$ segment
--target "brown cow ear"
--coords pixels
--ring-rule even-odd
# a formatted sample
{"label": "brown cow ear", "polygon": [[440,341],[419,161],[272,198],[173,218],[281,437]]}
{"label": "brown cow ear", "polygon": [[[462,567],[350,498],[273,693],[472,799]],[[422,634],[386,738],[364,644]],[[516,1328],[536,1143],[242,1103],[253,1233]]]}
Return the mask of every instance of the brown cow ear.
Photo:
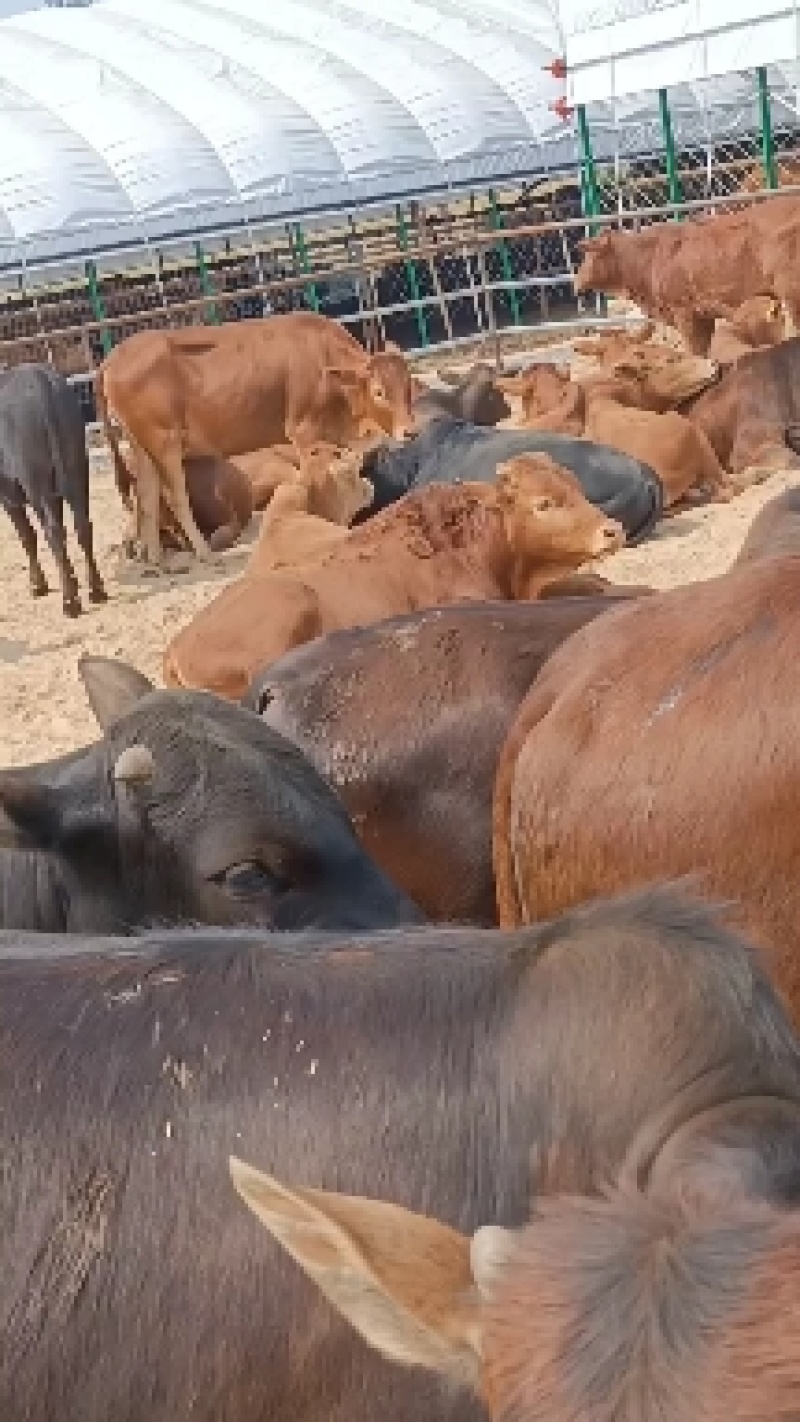
{"label": "brown cow ear", "polygon": [[138,702],[157,688],[145,675],[129,664],[101,656],[82,656],[78,663],[78,669],[89,703],[101,730],[105,731],[112,724],[131,711]]}
{"label": "brown cow ear", "polygon": [[323,373],[323,379],[345,391],[354,390],[365,383],[365,373],[348,366],[327,366]]}
{"label": "brown cow ear", "polygon": [[480,1337],[468,1239],[445,1225],[392,1204],[317,1190],[291,1190],[232,1156],[229,1167],[236,1190],[268,1230],[304,1270],[331,1303],[373,1348],[395,1361],[435,1371],[462,1385],[476,1386],[480,1361]]}

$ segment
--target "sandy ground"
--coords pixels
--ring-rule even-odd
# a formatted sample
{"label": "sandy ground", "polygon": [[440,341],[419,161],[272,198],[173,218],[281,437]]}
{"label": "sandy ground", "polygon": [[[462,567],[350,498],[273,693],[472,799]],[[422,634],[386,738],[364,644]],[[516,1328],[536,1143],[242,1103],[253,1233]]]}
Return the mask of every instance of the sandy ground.
{"label": "sandy ground", "polygon": [[[123,561],[119,549],[124,527],[124,514],[108,470],[98,461],[93,477],[93,515],[99,558],[110,596],[109,604],[96,608],[86,603],[83,617],[74,621],[63,617],[55,570],[45,548],[41,558],[51,583],[51,595],[38,601],[30,598],[25,560],[13,530],[0,510],[0,764],[19,764],[46,758],[86,743],[97,733],[77,673],[77,660],[84,651],[125,659],[160,683],[161,656],[166,642],[217,590],[240,572],[249,551],[244,544],[229,551],[212,567],[195,566],[188,572],[157,576],[142,573]],[[613,580],[667,587],[723,573],[737,553],[755,513],[770,498],[798,479],[798,475],[775,474],[762,484],[745,492],[730,504],[700,507],[664,521],[655,537],[639,548],[624,551],[605,561],[599,570]],[[84,585],[84,569],[72,540],[75,568]]]}

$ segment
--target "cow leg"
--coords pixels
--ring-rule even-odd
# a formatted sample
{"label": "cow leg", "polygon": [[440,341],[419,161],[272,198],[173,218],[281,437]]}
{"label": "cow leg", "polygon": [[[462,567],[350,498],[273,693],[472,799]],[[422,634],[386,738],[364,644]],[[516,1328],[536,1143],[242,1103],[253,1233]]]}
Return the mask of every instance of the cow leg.
{"label": "cow leg", "polygon": [[207,542],[196,523],[188,495],[182,453],[179,445],[173,444],[165,451],[160,466],[164,479],[163,494],[173,513],[181,530],[186,536],[197,557],[202,560],[207,560],[210,556],[211,551]]}
{"label": "cow leg", "polygon": [[62,603],[64,614],[71,617],[79,616],[82,610],[77,579],[68,556],[67,543],[63,515],[63,502],[59,497],[47,500],[41,507],[36,510],[42,524],[47,542],[58,567],[62,590]]}
{"label": "cow leg", "polygon": [[28,559],[30,588],[32,596],[36,598],[47,595],[49,589],[44,572],[38,560],[38,550],[36,533],[24,507],[5,505],[7,514],[13,525]]}
{"label": "cow leg", "polygon": [[88,515],[76,514],[73,510],[73,519],[77,541],[82,551],[86,563],[89,581],[89,599],[94,604],[104,603],[109,599],[99,570],[95,561],[92,524]]}

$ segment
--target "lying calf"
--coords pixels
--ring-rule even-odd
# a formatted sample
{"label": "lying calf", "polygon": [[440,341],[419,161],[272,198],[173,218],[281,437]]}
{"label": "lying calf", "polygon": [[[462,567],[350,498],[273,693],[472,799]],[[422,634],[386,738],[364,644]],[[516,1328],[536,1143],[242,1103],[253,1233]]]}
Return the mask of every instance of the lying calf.
{"label": "lying calf", "polygon": [[163,674],[168,686],[204,688],[234,699],[243,697],[255,675],[287,651],[329,631],[376,622],[383,618],[447,602],[534,598],[544,586],[563,577],[588,559],[614,550],[625,540],[621,526],[605,517],[583,498],[578,482],[545,455],[530,455],[508,461],[495,485],[435,486],[419,491],[352,533],[315,560],[304,559],[298,566],[249,575],[224,589],[166,648]]}

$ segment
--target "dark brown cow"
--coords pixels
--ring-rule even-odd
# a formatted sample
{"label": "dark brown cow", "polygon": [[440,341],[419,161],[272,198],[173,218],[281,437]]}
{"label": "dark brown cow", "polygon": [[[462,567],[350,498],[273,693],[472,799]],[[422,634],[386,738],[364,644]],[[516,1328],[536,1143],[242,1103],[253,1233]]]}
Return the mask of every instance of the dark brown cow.
{"label": "dark brown cow", "polygon": [[[480,1407],[421,1373],[404,1375],[367,1350],[259,1227],[231,1190],[227,1162],[231,1153],[279,1171],[296,1192],[315,1186],[352,1195],[384,1195],[411,1212],[429,1212],[468,1236],[486,1223],[513,1228],[528,1218],[531,1192],[592,1191],[627,1160],[647,1166],[658,1146],[723,1101],[736,1150],[719,1141],[715,1157],[754,1170],[774,1140],[781,1111],[800,1102],[800,1060],[780,1005],[748,949],[700,909],[665,894],[585,911],[557,923],[513,933],[431,929],[352,937],[299,935],[282,947],[261,931],[153,933],[135,941],[78,939],[72,946],[37,934],[0,938],[0,1136],[15,1165],[1,1175],[0,1414],[11,1422],[177,1422],[372,1422],[378,1409],[383,1422],[478,1422]],[[741,1118],[758,1097],[776,1098],[771,1109]],[[318,1263],[332,1262],[323,1234]],[[354,1286],[359,1253],[349,1253]]]}
{"label": "dark brown cow", "polygon": [[756,351],[744,357],[713,386],[682,407],[683,413],[703,430],[722,464],[744,483],[752,469],[800,467],[800,460],[787,444],[792,426],[800,423],[800,338],[794,337],[771,348]]}
{"label": "dark brown cow", "polygon": [[500,757],[494,805],[495,864],[501,925],[541,920],[574,904],[663,878],[700,871],[709,891],[737,902],[739,919],[764,947],[775,978],[800,1018],[800,823],[795,812],[800,789],[800,752],[793,714],[800,699],[800,559],[763,557],[706,582],[664,592],[612,612],[597,625],[580,631],[545,667],[522,708]]}
{"label": "dark brown cow", "polygon": [[494,602],[439,608],[321,637],[275,661],[254,685],[247,701],[272,727],[297,744],[338,792],[348,809],[363,845],[396,883],[403,886],[432,919],[492,925],[497,919],[491,852],[491,805],[497,757],[517,710],[546,659],[574,631],[621,601],[610,586],[609,595],[548,600],[547,605]]}

